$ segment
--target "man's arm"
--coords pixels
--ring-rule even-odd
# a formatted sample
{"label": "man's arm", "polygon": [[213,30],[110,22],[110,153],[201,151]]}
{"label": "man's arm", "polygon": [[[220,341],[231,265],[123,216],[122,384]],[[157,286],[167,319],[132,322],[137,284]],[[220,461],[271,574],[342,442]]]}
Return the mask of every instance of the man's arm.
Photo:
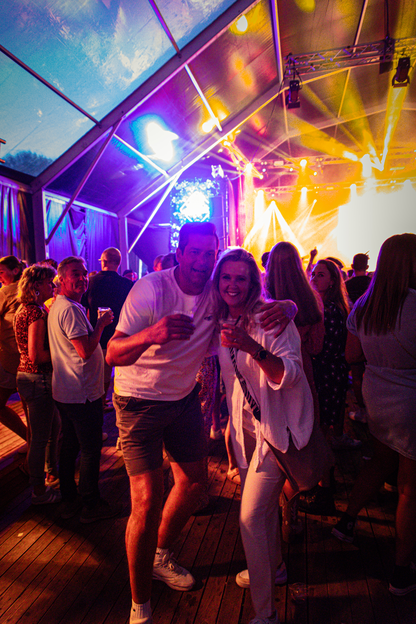
{"label": "man's arm", "polygon": [[82,359],[87,360],[89,359],[97,347],[104,329],[108,325],[112,323],[114,316],[112,310],[106,312],[98,318],[96,325],[93,331],[90,335],[86,335],[71,339],[71,342],[79,355]]}
{"label": "man's arm", "polygon": [[128,366],[134,364],[149,347],[156,344],[162,345],[173,340],[189,340],[195,329],[190,317],[182,314],[175,314],[164,317],[154,324],[130,336],[117,330],[107,345],[107,350],[106,361],[111,366]]}

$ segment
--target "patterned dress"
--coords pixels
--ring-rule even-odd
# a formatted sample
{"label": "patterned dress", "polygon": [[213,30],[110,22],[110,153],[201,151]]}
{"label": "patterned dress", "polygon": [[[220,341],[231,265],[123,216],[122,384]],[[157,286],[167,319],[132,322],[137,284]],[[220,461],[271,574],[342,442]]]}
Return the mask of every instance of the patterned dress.
{"label": "patterned dress", "polygon": [[312,358],[315,383],[319,399],[320,420],[321,426],[326,428],[335,424],[339,424],[343,421],[348,380],[348,371],[345,356],[346,334],[346,320],[337,305],[332,302],[325,302],[324,311],[324,320],[325,330],[324,345],[321,353]]}

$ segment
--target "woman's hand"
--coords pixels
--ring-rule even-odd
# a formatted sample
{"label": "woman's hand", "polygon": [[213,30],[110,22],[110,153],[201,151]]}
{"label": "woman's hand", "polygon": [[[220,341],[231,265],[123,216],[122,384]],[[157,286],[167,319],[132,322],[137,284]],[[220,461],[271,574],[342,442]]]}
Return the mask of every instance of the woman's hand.
{"label": "woman's hand", "polygon": [[227,347],[232,347],[248,353],[254,356],[260,345],[252,338],[249,335],[244,329],[231,323],[223,323],[221,333],[221,345]]}

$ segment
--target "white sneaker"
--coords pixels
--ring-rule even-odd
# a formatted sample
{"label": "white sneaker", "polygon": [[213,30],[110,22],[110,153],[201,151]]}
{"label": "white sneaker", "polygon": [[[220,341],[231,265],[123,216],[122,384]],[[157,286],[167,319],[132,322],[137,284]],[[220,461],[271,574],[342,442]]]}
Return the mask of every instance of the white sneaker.
{"label": "white sneaker", "polygon": [[[287,581],[287,573],[286,566],[283,560],[276,572],[275,581],[275,585],[284,585]],[[236,575],[236,581],[237,585],[245,589],[250,587],[249,571],[247,568]]]}
{"label": "white sneaker", "polygon": [[178,564],[168,551],[160,552],[162,549],[157,549],[155,556],[153,567],[153,579],[162,581],[171,588],[180,591],[189,591],[195,585],[195,580],[189,572]]}

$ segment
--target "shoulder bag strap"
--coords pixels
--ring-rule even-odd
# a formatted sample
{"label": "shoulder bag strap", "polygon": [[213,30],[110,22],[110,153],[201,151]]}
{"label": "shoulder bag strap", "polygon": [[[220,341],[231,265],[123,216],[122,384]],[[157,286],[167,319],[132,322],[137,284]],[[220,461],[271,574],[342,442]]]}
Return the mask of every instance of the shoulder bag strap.
{"label": "shoulder bag strap", "polygon": [[248,389],[246,382],[244,378],[241,374],[237,366],[236,361],[236,357],[235,353],[234,348],[230,347],[229,349],[231,358],[235,371],[237,377],[239,381],[245,397],[252,410],[254,416],[260,423],[261,415],[260,408],[256,401],[252,396]]}

